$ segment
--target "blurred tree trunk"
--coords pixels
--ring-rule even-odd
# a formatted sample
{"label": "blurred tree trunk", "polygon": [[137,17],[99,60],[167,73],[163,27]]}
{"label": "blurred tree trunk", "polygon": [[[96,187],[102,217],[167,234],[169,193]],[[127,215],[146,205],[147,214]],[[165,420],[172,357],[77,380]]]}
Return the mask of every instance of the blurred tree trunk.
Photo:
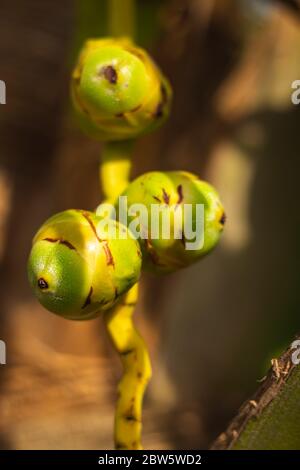
{"label": "blurred tree trunk", "polygon": [[[70,42],[73,26],[74,1],[68,0],[54,3],[50,0],[20,0],[16,3],[8,0],[1,0],[0,31],[0,63],[1,79],[7,83],[7,105],[1,106],[0,125],[0,170],[5,176],[11,189],[5,235],[3,241],[0,277],[1,281],[0,296],[1,307],[0,314],[0,338],[6,340],[7,346],[8,364],[12,361],[12,342],[7,330],[6,300],[18,301],[27,292],[26,273],[26,260],[32,239],[32,227],[38,227],[46,213],[50,214],[53,203],[53,189],[51,183],[55,151],[60,137],[62,111],[68,96],[68,77],[65,66],[70,52]],[[0,370],[0,379],[4,378],[6,367]],[[4,442],[0,445],[3,449],[8,447],[8,443]]]}
{"label": "blurred tree trunk", "polygon": [[41,209],[45,215],[45,206],[50,214],[53,197],[53,190],[50,185],[52,174],[55,151],[60,135],[62,111],[68,97],[68,78],[66,65],[70,51],[70,41],[73,25],[74,1],[65,0],[54,5],[51,0],[19,0],[17,8],[10,0],[2,0],[0,22],[0,47],[1,77],[7,84],[7,105],[3,106],[0,120],[1,166],[6,172],[13,188],[9,218],[7,226],[4,254],[1,267],[3,296],[8,294],[17,296],[24,292],[24,278],[25,262],[32,236],[32,226],[41,223]]}

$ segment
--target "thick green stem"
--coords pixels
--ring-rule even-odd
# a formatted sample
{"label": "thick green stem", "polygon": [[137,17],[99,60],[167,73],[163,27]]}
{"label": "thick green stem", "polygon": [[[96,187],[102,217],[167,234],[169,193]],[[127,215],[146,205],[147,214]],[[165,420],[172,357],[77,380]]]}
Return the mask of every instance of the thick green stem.
{"label": "thick green stem", "polygon": [[109,34],[115,37],[126,36],[134,38],[135,33],[135,0],[108,0],[109,26]]}
{"label": "thick green stem", "polygon": [[300,337],[297,337],[298,343],[287,350],[280,358],[272,360],[272,367],[254,396],[244,404],[225,432],[221,434],[213,445],[211,449],[256,450],[288,450],[299,449],[300,443],[300,408],[299,404],[300,388],[300,365],[293,364],[293,358],[299,358],[299,351]]}

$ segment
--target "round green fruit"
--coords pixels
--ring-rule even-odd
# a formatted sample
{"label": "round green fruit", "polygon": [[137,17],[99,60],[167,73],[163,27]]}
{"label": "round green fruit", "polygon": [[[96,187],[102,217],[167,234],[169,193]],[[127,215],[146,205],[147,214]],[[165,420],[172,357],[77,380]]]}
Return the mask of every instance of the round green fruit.
{"label": "round green fruit", "polygon": [[[217,191],[208,183],[199,179],[196,175],[182,171],[172,172],[149,172],[135,179],[121,195],[127,197],[126,202],[128,213],[127,226],[134,232],[140,243],[143,256],[143,269],[158,272],[171,272],[190,265],[209,253],[218,243],[224,228],[226,218],[224,210]],[[123,198],[120,198],[117,204],[118,213],[124,212]],[[139,210],[135,204],[141,204],[146,210]]]}
{"label": "round green fruit", "polygon": [[115,39],[111,38],[88,40],[82,50],[72,76],[71,89],[73,104],[83,130],[93,137],[103,141],[129,140],[156,129],[165,121],[169,113],[172,94],[170,85],[159,69],[144,50],[135,46],[128,38]]}
{"label": "round green fruit", "polygon": [[[84,320],[96,317],[103,311],[112,307],[121,297],[126,292],[138,281],[141,268],[141,255],[138,243],[131,235],[126,227],[112,221],[116,236],[111,237],[108,227],[101,224],[101,219],[91,212],[78,210],[68,210],[54,216],[44,223],[35,236],[28,262],[28,274],[30,283],[36,296],[41,304],[50,311],[66,318],[76,320]],[[123,238],[118,235],[123,232]]]}

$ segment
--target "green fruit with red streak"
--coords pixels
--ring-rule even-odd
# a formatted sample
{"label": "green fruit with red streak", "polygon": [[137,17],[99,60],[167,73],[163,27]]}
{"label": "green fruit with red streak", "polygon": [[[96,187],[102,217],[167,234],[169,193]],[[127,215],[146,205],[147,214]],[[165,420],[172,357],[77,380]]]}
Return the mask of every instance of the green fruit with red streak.
{"label": "green fruit with red streak", "polygon": [[[132,223],[138,216],[140,222],[137,232],[141,233],[139,240],[143,255],[143,269],[158,272],[170,272],[190,265],[209,253],[218,243],[222,234],[226,217],[217,191],[208,183],[199,179],[196,175],[182,171],[172,172],[149,172],[135,179],[121,195],[126,196],[128,209],[133,204],[143,204],[147,210],[147,218],[140,218],[138,212],[128,216],[128,226],[132,230]],[[163,214],[170,217],[170,235],[165,238],[162,229]],[[190,228],[195,234],[193,240],[192,233],[187,234],[183,223],[185,212],[189,217],[187,210],[190,210]],[[154,204],[163,211],[151,217],[151,209]],[[204,210],[203,222],[201,228],[201,212],[197,212],[200,206],[196,206],[201,204]],[[153,230],[154,224],[158,224],[159,229],[153,237]],[[193,249],[187,249],[187,244],[194,241]],[[116,206],[120,213],[120,201]],[[200,236],[202,231],[204,239]],[[185,209],[188,204],[190,209]]]}
{"label": "green fruit with red streak", "polygon": [[165,121],[169,114],[172,92],[168,81],[146,52],[132,43],[130,39],[126,38],[115,39],[111,38],[88,40],[82,50],[72,76],[71,87],[72,97],[75,110],[83,130],[96,139],[107,141],[125,140],[132,139],[157,128]]}
{"label": "green fruit with red streak", "polygon": [[[141,267],[141,255],[138,243],[129,233],[127,227],[112,221],[116,236],[112,238],[107,226],[101,226],[101,219],[91,212],[76,210],[67,210],[52,217],[44,223],[35,236],[28,262],[28,274],[30,283],[36,296],[42,305],[50,311],[69,319],[78,320],[84,320],[96,317],[103,311],[109,309],[119,300],[120,296],[126,292],[138,281]],[[120,238],[120,231],[126,237]]]}

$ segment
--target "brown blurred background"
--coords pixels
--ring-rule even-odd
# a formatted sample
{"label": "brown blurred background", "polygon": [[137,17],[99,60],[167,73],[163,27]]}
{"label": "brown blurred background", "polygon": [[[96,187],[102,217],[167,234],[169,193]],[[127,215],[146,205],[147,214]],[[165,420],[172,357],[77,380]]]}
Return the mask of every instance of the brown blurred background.
{"label": "brown blurred background", "polygon": [[[184,169],[195,172],[217,186],[229,217],[221,246],[205,260],[181,272],[162,278],[143,277],[141,295],[135,319],[150,346],[154,375],[145,400],[144,427],[144,448],[207,448],[252,391],[257,388],[257,382],[264,374],[271,358],[287,345],[299,328],[299,234],[300,107],[291,104],[291,83],[300,77],[300,9],[297,1],[237,0],[138,0],[137,41],[150,50],[173,84],[175,98],[172,116],[165,128],[139,142],[135,150],[134,175],[153,169]],[[0,447],[6,449],[75,449],[112,448],[113,409],[116,396],[116,384],[121,373],[119,362],[107,339],[101,319],[82,324],[61,319],[45,311],[33,298],[26,279],[26,262],[33,234],[42,222],[52,213],[69,208],[95,209],[101,198],[98,181],[99,144],[82,135],[71,115],[67,80],[78,49],[86,37],[106,34],[106,2],[102,0],[25,0],[0,0],[0,77],[7,85],[7,105],[0,105],[0,338],[7,344],[7,365],[0,365]]]}

